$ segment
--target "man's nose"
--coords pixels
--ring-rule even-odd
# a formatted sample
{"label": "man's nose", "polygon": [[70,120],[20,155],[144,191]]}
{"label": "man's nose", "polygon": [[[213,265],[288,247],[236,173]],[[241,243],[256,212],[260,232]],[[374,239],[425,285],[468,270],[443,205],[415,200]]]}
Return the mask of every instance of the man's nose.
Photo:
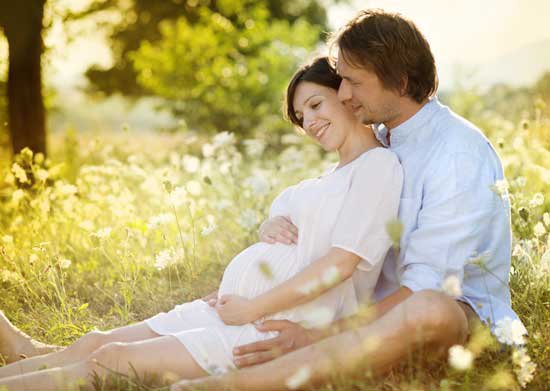
{"label": "man's nose", "polygon": [[351,87],[347,81],[343,79],[338,90],[338,94],[337,95],[338,98],[341,102],[345,102],[351,99],[352,96],[351,91]]}

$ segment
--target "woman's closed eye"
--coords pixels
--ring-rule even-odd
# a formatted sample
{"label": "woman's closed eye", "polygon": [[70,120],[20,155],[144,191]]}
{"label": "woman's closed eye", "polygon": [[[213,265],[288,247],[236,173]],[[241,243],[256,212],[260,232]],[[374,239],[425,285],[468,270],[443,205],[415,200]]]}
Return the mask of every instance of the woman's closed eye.
{"label": "woman's closed eye", "polygon": [[320,101],[316,102],[314,102],[310,104],[310,107],[314,110],[318,109],[320,106],[322,102]]}

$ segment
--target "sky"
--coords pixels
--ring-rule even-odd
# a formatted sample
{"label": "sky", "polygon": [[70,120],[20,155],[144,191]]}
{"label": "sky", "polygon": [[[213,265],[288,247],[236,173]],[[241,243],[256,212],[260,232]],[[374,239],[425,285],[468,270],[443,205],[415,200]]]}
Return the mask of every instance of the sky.
{"label": "sky", "polygon": [[382,8],[387,11],[398,12],[414,21],[429,41],[441,75],[451,76],[457,64],[473,68],[477,65],[484,64],[532,43],[550,39],[550,31],[548,27],[550,12],[550,0],[388,0],[352,0],[350,5],[332,7],[329,17],[331,26],[335,29],[340,27],[360,10],[367,7]]}
{"label": "sky", "polygon": [[[350,0],[348,4],[329,7],[329,24],[334,30],[341,26],[359,10],[368,7],[382,8],[389,11],[399,12],[416,22],[430,43],[439,68],[440,75],[451,75],[458,64],[475,67],[528,44],[550,39],[550,29],[547,25],[550,12],[550,0],[400,0]],[[52,49],[45,74],[48,81],[55,86],[65,88],[84,83],[83,73],[90,64],[109,65],[111,61],[110,50],[103,37],[92,24],[82,27],[78,37],[71,42],[67,42],[61,23],[55,23],[45,39],[46,45]],[[71,6],[74,10],[85,7],[89,0],[53,0],[61,7]],[[5,56],[6,48],[5,42],[0,42],[0,58]],[[0,59],[0,69],[5,66]]]}
{"label": "sky", "polygon": [[530,43],[550,38],[550,29],[548,25],[550,13],[550,0],[432,0],[353,0],[350,6],[333,7],[330,17],[331,26],[337,28],[342,25],[358,11],[366,7],[382,8],[388,11],[398,12],[413,20],[428,39],[435,55],[441,63],[465,62],[474,64],[483,63],[507,52]]}

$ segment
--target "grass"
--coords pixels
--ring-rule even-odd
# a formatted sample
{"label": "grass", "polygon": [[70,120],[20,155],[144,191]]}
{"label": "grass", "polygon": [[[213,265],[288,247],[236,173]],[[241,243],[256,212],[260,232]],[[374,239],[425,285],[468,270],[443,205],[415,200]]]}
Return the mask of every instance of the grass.
{"label": "grass", "polygon": [[[292,133],[281,138],[277,148],[267,146],[261,140],[243,141],[222,133],[210,139],[193,134],[138,134],[128,130],[119,134],[95,134],[77,135],[73,132],[52,136],[51,161],[28,152],[17,157],[19,170],[6,160],[0,160],[0,308],[21,328],[31,335],[48,343],[66,345],[93,328],[108,329],[137,321],[215,290],[227,261],[244,248],[257,240],[256,228],[267,214],[270,201],[283,188],[303,178],[317,175],[332,157],[324,157],[318,148]],[[529,331],[527,350],[537,369],[527,389],[542,390],[550,384],[550,245],[549,241],[550,221],[549,120],[541,116],[516,124],[492,113],[472,120],[482,126],[497,148],[505,167],[511,200],[514,241],[513,268],[510,275],[513,306]],[[476,356],[472,368],[465,371],[454,370],[445,361],[417,355],[382,379],[369,379],[367,374],[360,374],[356,379],[338,378],[322,390],[440,390],[519,389],[515,372],[519,367],[512,360],[513,349],[501,347],[481,329],[466,346]],[[114,389],[136,389],[121,381],[114,381]]]}

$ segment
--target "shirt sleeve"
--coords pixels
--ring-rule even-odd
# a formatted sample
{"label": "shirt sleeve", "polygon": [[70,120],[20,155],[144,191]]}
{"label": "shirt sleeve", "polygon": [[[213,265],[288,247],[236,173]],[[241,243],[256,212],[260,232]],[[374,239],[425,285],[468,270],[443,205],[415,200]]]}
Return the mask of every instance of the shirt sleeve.
{"label": "shirt sleeve", "polygon": [[380,149],[369,152],[354,170],[349,188],[332,233],[331,247],[337,247],[357,255],[362,259],[357,268],[367,271],[383,260],[391,244],[386,228],[388,222],[397,218],[400,197],[403,181],[403,174],[401,166],[395,154],[385,149]]}
{"label": "shirt sleeve", "polygon": [[416,227],[412,230],[405,248],[399,272],[401,284],[414,291],[429,289],[440,290],[445,277],[453,273],[462,283],[465,264],[479,249],[490,228],[490,223],[501,208],[505,208],[508,201],[499,197],[490,189],[496,180],[502,178],[494,164],[491,152],[483,155],[465,152],[456,152],[447,156],[444,162],[439,161],[437,166],[426,178],[423,189],[421,205],[417,218]]}

